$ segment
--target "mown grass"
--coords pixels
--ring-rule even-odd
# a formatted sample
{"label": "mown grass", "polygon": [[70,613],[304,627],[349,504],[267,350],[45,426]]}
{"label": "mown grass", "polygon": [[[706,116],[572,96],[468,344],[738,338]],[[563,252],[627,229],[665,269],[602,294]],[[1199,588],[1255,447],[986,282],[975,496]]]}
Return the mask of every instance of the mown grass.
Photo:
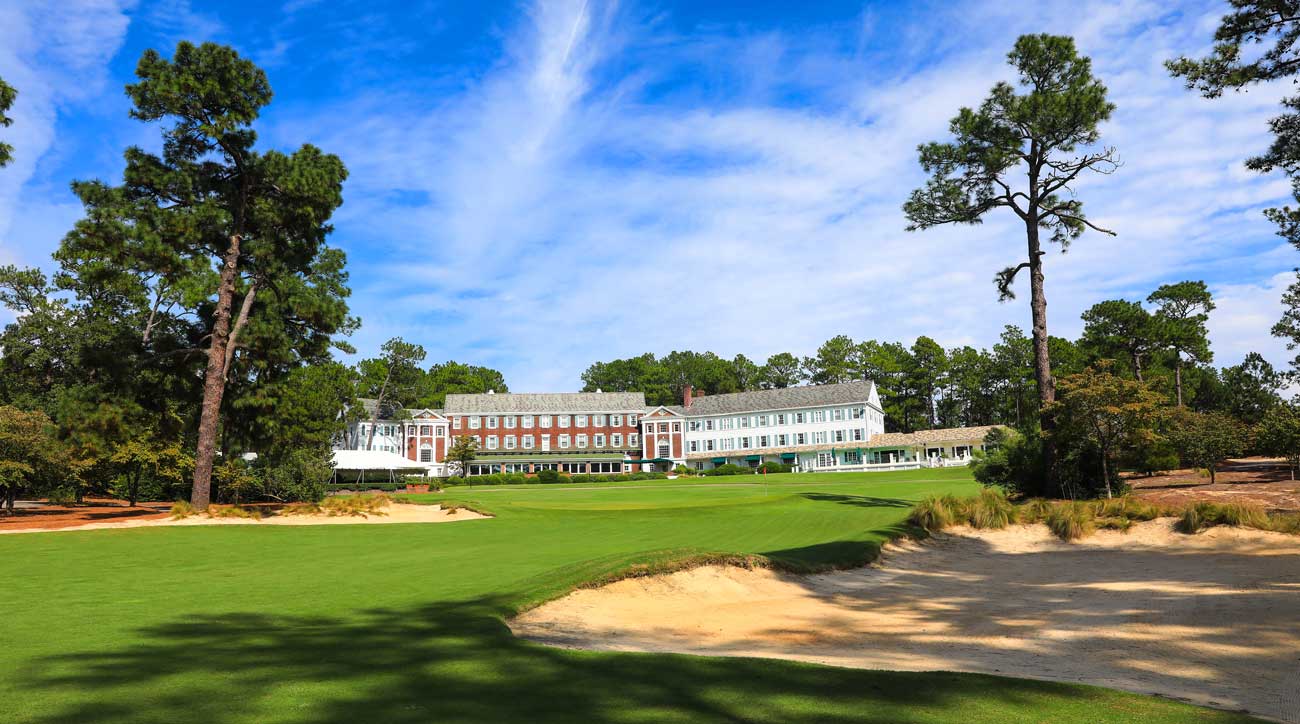
{"label": "mown grass", "polygon": [[0,537],[0,608],[5,616],[0,658],[0,721],[9,722],[413,722],[909,722],[1242,722],[1247,717],[1087,686],[948,673],[901,673],[831,668],[782,661],[568,651],[517,640],[505,625],[506,617],[576,587],[710,560],[811,571],[872,560],[885,540],[914,530],[905,522],[913,503],[927,494],[963,497],[979,491],[962,469],[921,480],[914,476],[811,476],[733,487],[536,490],[458,490],[423,500],[487,511],[495,518],[440,524],[135,528]]}

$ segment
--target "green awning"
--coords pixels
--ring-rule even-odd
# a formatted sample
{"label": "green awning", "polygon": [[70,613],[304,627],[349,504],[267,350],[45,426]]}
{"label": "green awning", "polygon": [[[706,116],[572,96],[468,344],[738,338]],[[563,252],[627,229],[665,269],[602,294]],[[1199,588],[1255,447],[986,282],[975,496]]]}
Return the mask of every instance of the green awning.
{"label": "green awning", "polygon": [[797,453],[781,453],[780,457],[783,460],[793,460],[797,459]]}
{"label": "green awning", "polygon": [[716,457],[712,459],[712,463],[719,465],[726,463],[726,457]]}
{"label": "green awning", "polygon": [[635,463],[643,463],[660,464],[658,463],[670,464],[674,462],[674,461],[670,459],[660,458],[654,458],[650,459],[641,459],[629,461]]}
{"label": "green awning", "polygon": [[749,455],[745,457],[745,461],[761,461],[762,457],[761,455]]}

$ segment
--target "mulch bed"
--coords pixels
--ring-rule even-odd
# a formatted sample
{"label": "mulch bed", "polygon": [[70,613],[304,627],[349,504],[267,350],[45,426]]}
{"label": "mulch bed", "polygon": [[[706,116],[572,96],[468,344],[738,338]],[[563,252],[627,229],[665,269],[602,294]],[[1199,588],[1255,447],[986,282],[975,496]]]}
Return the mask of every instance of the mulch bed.
{"label": "mulch bed", "polygon": [[1246,458],[1224,462],[1217,470],[1215,484],[1210,484],[1209,477],[1194,469],[1178,470],[1149,477],[1137,476],[1128,480],[1136,496],[1165,505],[1180,506],[1202,501],[1221,503],[1230,502],[1246,502],[1260,505],[1270,510],[1289,511],[1300,511],[1300,481],[1293,481],[1284,461],[1264,458]]}
{"label": "mulch bed", "polygon": [[0,531],[34,528],[68,528],[90,523],[133,519],[150,519],[167,518],[171,503],[141,503],[131,508],[126,501],[110,499],[88,498],[82,504],[64,505],[52,504],[47,501],[20,501],[20,505],[11,516],[0,509]]}

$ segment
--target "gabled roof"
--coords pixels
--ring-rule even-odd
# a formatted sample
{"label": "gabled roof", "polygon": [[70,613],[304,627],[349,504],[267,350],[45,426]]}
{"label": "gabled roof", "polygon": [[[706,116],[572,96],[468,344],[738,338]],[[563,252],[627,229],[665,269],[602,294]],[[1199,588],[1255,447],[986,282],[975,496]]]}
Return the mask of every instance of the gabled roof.
{"label": "gabled roof", "polygon": [[647,407],[642,416],[645,417],[654,417],[656,412],[662,411],[661,416],[674,416],[679,417],[685,414],[683,406],[669,406],[661,405],[653,407]]}
{"label": "gabled roof", "polygon": [[645,408],[644,394],[640,392],[579,392],[575,393],[497,393],[475,394],[448,394],[444,407],[446,413],[461,414],[560,413],[570,412],[583,413],[608,413],[639,412]]}
{"label": "gabled roof", "polygon": [[713,395],[694,398],[690,407],[683,410],[688,417],[788,409],[869,402],[874,392],[874,383],[870,381],[854,381],[845,383],[806,386]]}
{"label": "gabled roof", "polygon": [[870,447],[907,447],[915,445],[956,442],[975,441],[982,441],[992,429],[1006,427],[1001,425],[989,425],[972,427],[923,430],[910,433],[885,433],[873,435],[866,445]]}

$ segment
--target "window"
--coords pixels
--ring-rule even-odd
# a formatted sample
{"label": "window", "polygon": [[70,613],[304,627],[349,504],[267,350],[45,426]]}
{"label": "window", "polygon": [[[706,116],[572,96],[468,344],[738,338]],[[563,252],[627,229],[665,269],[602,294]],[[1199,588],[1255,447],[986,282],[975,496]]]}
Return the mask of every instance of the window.
{"label": "window", "polygon": [[551,428],[551,416],[547,415],[542,415],[538,417],[539,423],[539,427],[544,428]]}
{"label": "window", "polygon": [[556,426],[562,428],[569,428],[571,419],[569,415],[556,415]]}
{"label": "window", "polygon": [[497,449],[498,445],[498,437],[495,435],[489,435],[487,438],[487,449],[492,450]]}
{"label": "window", "polygon": [[746,428],[750,427],[750,420],[748,416],[743,416],[739,418],[739,428]]}
{"label": "window", "polygon": [[514,429],[516,425],[516,416],[505,416],[503,419],[503,426],[508,429]]}
{"label": "window", "polygon": [[852,439],[855,441],[862,441],[864,438],[864,433],[863,429],[859,428],[852,429]]}
{"label": "window", "polygon": [[681,422],[673,422],[672,425],[673,432],[681,433]]}
{"label": "window", "polygon": [[576,415],[574,425],[576,427],[588,427],[588,415]]}
{"label": "window", "polygon": [[852,419],[861,419],[864,415],[864,408],[852,408],[850,412]]}
{"label": "window", "polygon": [[419,452],[419,458],[420,462],[428,463],[433,461],[433,452],[432,448],[426,446],[421,448]]}
{"label": "window", "polygon": [[777,440],[777,446],[782,447],[788,445],[788,439],[789,439],[787,434],[780,434],[776,436]]}
{"label": "window", "polygon": [[476,416],[471,416],[469,425],[470,429],[480,429],[480,417]]}
{"label": "window", "polygon": [[769,435],[760,435],[759,438],[759,447],[764,448],[769,447]]}
{"label": "window", "polygon": [[827,441],[827,435],[826,431],[816,431],[813,435],[813,444],[825,444]]}
{"label": "window", "polygon": [[516,448],[517,439],[515,435],[506,435],[505,438],[505,449],[512,450]]}
{"label": "window", "polygon": [[807,437],[806,433],[801,432],[794,435],[795,443],[797,445],[803,445],[807,444]]}
{"label": "window", "polygon": [[669,458],[671,455],[671,450],[670,445],[666,442],[658,444],[658,457],[663,458]]}
{"label": "window", "polygon": [[794,420],[795,424],[804,424],[806,421],[806,413],[800,412],[794,414]]}
{"label": "window", "polygon": [[452,425],[453,429],[461,429],[461,422],[462,418],[460,416],[452,417]]}
{"label": "window", "polygon": [[623,436],[621,433],[613,433],[611,436],[611,446],[615,448],[622,448]]}
{"label": "window", "polygon": [[660,422],[658,425],[658,432],[668,432],[668,424],[665,422]]}
{"label": "window", "polygon": [[817,465],[819,467],[831,467],[835,466],[835,457],[833,453],[827,452],[818,452]]}
{"label": "window", "polygon": [[560,434],[558,442],[560,449],[568,449],[570,446],[570,435],[566,434]]}
{"label": "window", "polygon": [[581,448],[588,448],[588,434],[577,434],[576,437],[576,447]]}
{"label": "window", "polygon": [[763,427],[768,425],[769,415],[758,415],[758,426]]}
{"label": "window", "polygon": [[688,450],[692,453],[698,452],[698,442],[694,440],[689,442]]}
{"label": "window", "polygon": [[832,421],[843,421],[845,418],[845,410],[842,408],[835,408],[832,412]]}
{"label": "window", "polygon": [[715,451],[715,440],[711,439],[705,440],[705,451]]}
{"label": "window", "polygon": [[622,425],[622,415],[615,414],[617,415],[610,415],[610,425],[614,427],[618,427]]}
{"label": "window", "polygon": [[521,416],[521,427],[527,429],[531,429],[533,426],[533,416],[529,415]]}
{"label": "window", "polygon": [[776,415],[777,423],[779,425],[783,425],[787,424],[787,414],[781,413]]}
{"label": "window", "polygon": [[812,413],[812,421],[815,423],[819,423],[826,422],[827,418],[826,411],[824,410],[817,410]]}
{"label": "window", "polygon": [[541,450],[546,451],[550,450],[551,436],[549,435],[541,435]]}
{"label": "window", "polygon": [[701,425],[700,421],[688,421],[688,430],[692,432],[700,431]]}
{"label": "window", "polygon": [[711,431],[715,429],[715,421],[711,419],[705,421],[705,430]]}
{"label": "window", "polygon": [[723,418],[719,420],[719,430],[726,430],[733,429],[734,423],[734,418]]}
{"label": "window", "polygon": [[628,447],[639,447],[639,437],[637,433],[630,433],[628,436]]}
{"label": "window", "polygon": [[862,464],[861,456],[859,451],[854,450],[844,452],[844,463],[847,465],[853,465]]}
{"label": "window", "polygon": [[593,443],[594,447],[599,448],[605,448],[606,444],[606,438],[605,434],[598,433],[593,436]]}
{"label": "window", "polygon": [[606,415],[603,414],[593,415],[592,421],[592,425],[596,427],[602,427],[606,426]]}
{"label": "window", "polygon": [[634,414],[628,416],[628,425],[635,428],[638,424],[638,416]]}
{"label": "window", "polygon": [[420,435],[425,436],[430,436],[432,433],[432,425],[420,425]]}
{"label": "window", "polygon": [[486,419],[488,429],[497,429],[498,425],[498,416],[488,416]]}
{"label": "window", "polygon": [[740,438],[740,445],[739,445],[741,449],[747,449],[750,447],[751,437],[745,436]]}
{"label": "window", "polygon": [[837,443],[841,443],[845,441],[845,437],[844,430],[838,429],[833,431],[833,441]]}
{"label": "window", "polygon": [[522,437],[522,447],[525,449],[532,449],[534,446],[534,436],[530,435],[526,435]]}

